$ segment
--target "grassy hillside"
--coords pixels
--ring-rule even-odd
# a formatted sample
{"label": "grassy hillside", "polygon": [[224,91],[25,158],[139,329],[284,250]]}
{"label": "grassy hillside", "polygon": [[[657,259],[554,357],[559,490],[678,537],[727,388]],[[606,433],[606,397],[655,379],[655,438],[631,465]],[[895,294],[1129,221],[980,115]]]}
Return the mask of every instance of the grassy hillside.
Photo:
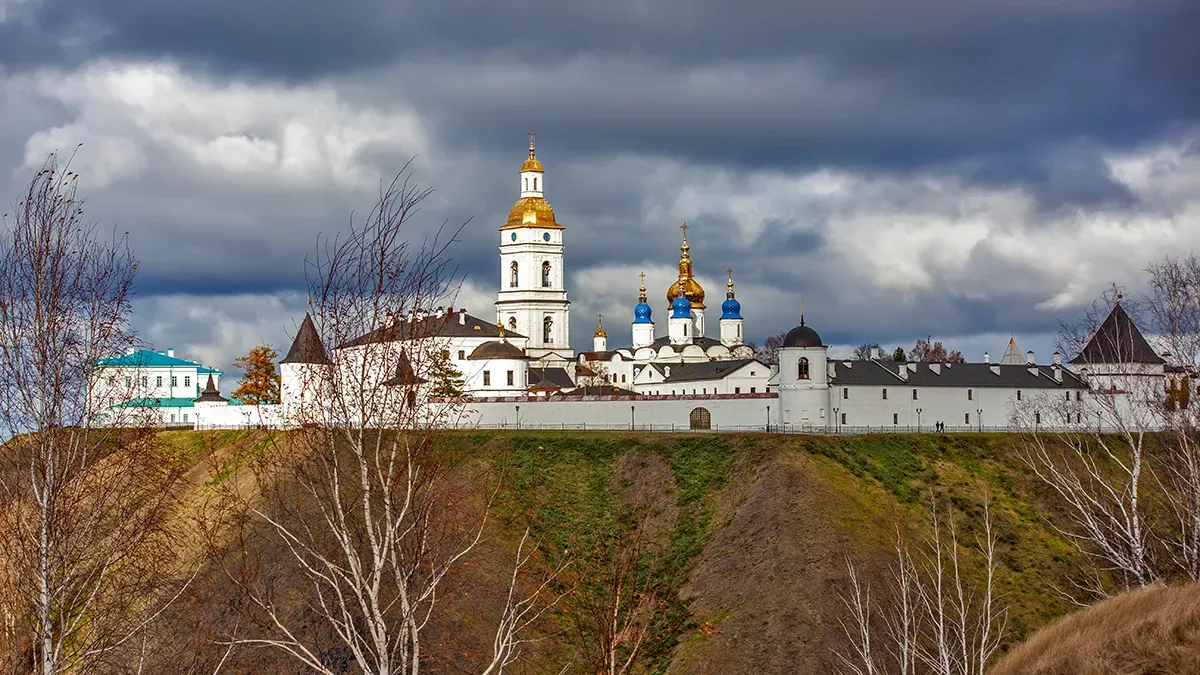
{"label": "grassy hillside", "polygon": [[[504,476],[495,531],[482,555],[506,553],[527,525],[543,543],[546,565],[595,547],[618,528],[631,503],[648,505],[655,560],[652,588],[664,601],[645,645],[642,673],[831,673],[840,644],[847,560],[854,560],[870,579],[883,574],[891,558],[896,527],[919,535],[931,496],[958,515],[960,540],[972,543],[982,521],[982,499],[988,493],[1001,544],[1000,588],[1010,609],[1012,643],[1071,610],[1053,589],[1078,562],[1071,547],[1044,524],[1045,491],[1030,479],[1014,454],[1016,438],[1008,435],[913,435],[845,437],[509,431],[456,433],[454,440],[474,462],[491,463],[492,475]],[[191,479],[198,498],[252,460],[267,442],[262,432],[164,432],[163,441],[196,463]],[[589,639],[558,612],[542,628],[547,639],[530,650],[525,672],[555,672]],[[465,634],[481,649],[489,638],[479,619],[493,610],[474,605],[490,594],[456,595],[447,607],[446,624],[434,633],[462,645]],[[471,583],[500,589],[506,566],[484,562],[470,568]],[[435,670],[456,673],[471,651],[465,648],[454,658],[439,659]]]}

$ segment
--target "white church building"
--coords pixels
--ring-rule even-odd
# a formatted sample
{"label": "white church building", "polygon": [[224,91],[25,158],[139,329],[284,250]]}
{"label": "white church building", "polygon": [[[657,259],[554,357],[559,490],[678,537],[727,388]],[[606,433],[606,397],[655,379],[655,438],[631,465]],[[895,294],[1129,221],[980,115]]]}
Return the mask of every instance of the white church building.
{"label": "white church building", "polygon": [[[529,153],[518,171],[519,197],[499,229],[499,282],[492,320],[455,308],[412,309],[406,316],[388,318],[379,329],[327,349],[312,318],[306,315],[286,356],[280,362],[281,406],[258,406],[258,422],[292,426],[321,393],[305,386],[314,374],[339,362],[378,363],[378,376],[370,385],[405,392],[398,401],[426,401],[433,386],[429,365],[436,357],[461,375],[463,397],[457,399],[458,413],[447,423],[459,426],[606,427],[665,429],[751,428],[796,431],[952,429],[1004,429],[1029,426],[1080,428],[1111,425],[1093,410],[1113,397],[1161,409],[1160,393],[1174,375],[1164,359],[1152,349],[1119,304],[1068,368],[1057,353],[1049,363],[1037,364],[1032,351],[1022,356],[1012,339],[1000,362],[960,363],[895,362],[876,353],[863,360],[829,358],[829,349],[802,313],[778,352],[778,364],[764,363],[744,341],[744,318],[734,290],[733,269],[727,269],[726,295],[713,327],[703,289],[696,279],[684,223],[676,279],[664,293],[665,330],[659,331],[642,274],[637,303],[632,307],[628,346],[613,346],[599,316],[591,350],[576,354],[570,347],[570,315],[564,247],[566,230],[545,197],[545,171],[530,135]],[[151,396],[176,403],[172,421],[214,425],[246,416],[215,409],[241,407],[224,402],[198,415],[183,402],[201,403],[200,377],[221,374],[190,362],[166,364],[167,354],[157,354],[135,373],[119,358],[111,364],[115,376],[143,386],[120,405],[133,405]]]}

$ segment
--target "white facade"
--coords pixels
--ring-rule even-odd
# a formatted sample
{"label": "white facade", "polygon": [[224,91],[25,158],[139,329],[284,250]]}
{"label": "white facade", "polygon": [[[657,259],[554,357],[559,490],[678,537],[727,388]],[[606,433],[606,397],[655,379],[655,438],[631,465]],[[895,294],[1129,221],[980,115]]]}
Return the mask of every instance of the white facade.
{"label": "white facade", "polygon": [[531,135],[529,155],[519,174],[520,198],[510,213],[508,221],[499,229],[500,287],[495,304],[498,322],[510,331],[528,336],[528,354],[533,358],[564,365],[575,357],[570,345],[569,304],[565,288],[564,253],[564,228],[555,220],[552,209],[544,197],[544,170],[536,158]]}

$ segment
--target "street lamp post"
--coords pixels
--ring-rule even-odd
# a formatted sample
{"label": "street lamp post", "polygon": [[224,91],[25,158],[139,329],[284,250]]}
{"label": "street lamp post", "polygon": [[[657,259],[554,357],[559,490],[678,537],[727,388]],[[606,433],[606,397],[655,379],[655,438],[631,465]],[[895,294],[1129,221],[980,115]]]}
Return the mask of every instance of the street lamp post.
{"label": "street lamp post", "polygon": [[519,429],[520,427],[520,418],[519,416],[520,406],[518,405],[515,406],[516,416],[516,428]]}
{"label": "street lamp post", "polygon": [[770,407],[769,404],[766,408],[766,421],[765,430],[768,434],[770,431]]}
{"label": "street lamp post", "polygon": [[918,434],[919,432],[920,434],[922,425],[921,424],[921,420],[922,408],[917,408],[916,411],[918,418]]}
{"label": "street lamp post", "polygon": [[978,408],[976,412],[977,412],[977,420],[979,427],[979,432],[982,433],[982,414],[983,412],[981,408]]}
{"label": "street lamp post", "polygon": [[835,423],[835,433],[840,433],[840,418],[839,413],[840,409],[834,406],[833,411]]}
{"label": "street lamp post", "polygon": [[630,429],[633,431],[635,427],[635,406],[631,405],[631,425]]}

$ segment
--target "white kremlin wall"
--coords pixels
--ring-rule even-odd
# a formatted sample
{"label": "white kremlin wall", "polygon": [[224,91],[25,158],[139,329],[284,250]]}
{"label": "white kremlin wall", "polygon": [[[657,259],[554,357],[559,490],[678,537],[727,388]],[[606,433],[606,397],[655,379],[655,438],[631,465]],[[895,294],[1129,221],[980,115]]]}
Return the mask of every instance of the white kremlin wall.
{"label": "white kremlin wall", "polygon": [[534,398],[500,398],[468,401],[462,409],[454,425],[460,427],[503,427],[562,428],[604,427],[671,428],[685,430],[690,428],[690,414],[698,407],[709,411],[712,429],[740,426],[762,428],[767,424],[779,425],[779,400],[776,394],[743,394],[736,396],[671,396],[647,397],[636,399],[598,396]]}

